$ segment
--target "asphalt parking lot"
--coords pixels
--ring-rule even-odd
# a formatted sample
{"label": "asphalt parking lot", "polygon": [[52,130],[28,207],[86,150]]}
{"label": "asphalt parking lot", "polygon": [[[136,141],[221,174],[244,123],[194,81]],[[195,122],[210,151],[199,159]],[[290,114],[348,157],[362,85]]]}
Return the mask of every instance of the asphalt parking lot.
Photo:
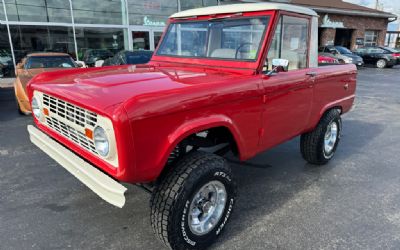
{"label": "asphalt parking lot", "polygon": [[[231,163],[238,181],[239,197],[236,208],[228,226],[213,249],[400,249],[400,67],[381,70],[370,68],[361,69],[359,73],[356,105],[353,111],[343,117],[343,136],[334,160],[325,166],[317,167],[305,163],[300,154],[298,138],[286,143],[260,155],[244,164]],[[103,201],[57,164],[29,142],[26,126],[32,122],[31,118],[18,115],[12,89],[0,89],[0,249],[164,249],[154,236],[149,222],[149,194],[134,186],[129,186],[126,206],[120,210]]]}

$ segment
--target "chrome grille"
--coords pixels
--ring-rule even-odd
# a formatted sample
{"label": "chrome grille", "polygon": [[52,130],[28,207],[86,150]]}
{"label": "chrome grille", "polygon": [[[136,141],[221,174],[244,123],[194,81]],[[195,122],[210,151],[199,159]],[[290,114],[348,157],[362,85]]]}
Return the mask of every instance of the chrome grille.
{"label": "chrome grille", "polygon": [[50,112],[68,120],[69,121],[83,128],[87,125],[91,127],[95,126],[97,122],[97,114],[84,109],[69,103],[57,98],[50,96],[46,94],[43,94],[43,105],[48,108]]}
{"label": "chrome grille", "polygon": [[93,140],[89,138],[85,135],[85,129],[87,128],[93,131],[93,130],[97,124],[98,119],[97,114],[84,109],[70,103],[46,94],[43,94],[43,107],[49,109],[49,116],[46,116],[46,125],[56,131],[63,136],[69,139],[88,151],[98,155],[98,154],[95,148]]}
{"label": "chrome grille", "polygon": [[93,141],[86,137],[84,133],[81,132],[76,130],[70,126],[52,117],[46,117],[46,122],[49,127],[55,130],[62,135],[68,138],[87,150],[92,152],[97,155],[98,154],[95,148],[94,143]]}

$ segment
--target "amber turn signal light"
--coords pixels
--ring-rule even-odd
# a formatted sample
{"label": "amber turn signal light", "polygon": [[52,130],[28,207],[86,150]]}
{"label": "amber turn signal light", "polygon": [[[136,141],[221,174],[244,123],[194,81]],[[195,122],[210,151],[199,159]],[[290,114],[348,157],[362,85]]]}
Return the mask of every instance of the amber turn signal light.
{"label": "amber turn signal light", "polygon": [[89,129],[86,128],[85,131],[86,138],[87,136],[89,139],[93,139],[93,131]]}
{"label": "amber turn signal light", "polygon": [[49,110],[47,108],[43,108],[43,112],[45,116],[49,116]]}

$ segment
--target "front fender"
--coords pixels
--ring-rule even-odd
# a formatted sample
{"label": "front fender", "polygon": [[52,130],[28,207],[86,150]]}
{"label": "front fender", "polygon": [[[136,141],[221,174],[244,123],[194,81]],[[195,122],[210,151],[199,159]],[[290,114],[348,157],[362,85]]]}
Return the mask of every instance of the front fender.
{"label": "front fender", "polygon": [[[150,124],[160,124],[161,127],[157,130],[153,130],[151,134],[145,133],[135,134],[136,175],[133,182],[146,182],[153,181],[158,178],[165,166],[171,153],[180,142],[190,135],[196,133],[212,128],[219,127],[225,127],[230,131],[237,145],[238,151],[241,159],[245,148],[243,138],[235,124],[228,116],[215,114],[202,117],[193,117],[190,119],[179,119],[174,117],[169,119],[159,118],[161,120],[153,121],[147,123],[133,122],[133,131],[144,131],[145,129],[150,127]],[[173,119],[175,125],[177,120],[184,121],[174,126],[170,126],[168,121]]]}

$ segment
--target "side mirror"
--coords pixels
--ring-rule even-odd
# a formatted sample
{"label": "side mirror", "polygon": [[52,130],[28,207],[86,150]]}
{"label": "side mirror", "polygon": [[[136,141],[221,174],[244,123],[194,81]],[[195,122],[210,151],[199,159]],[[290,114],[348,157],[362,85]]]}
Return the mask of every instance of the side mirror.
{"label": "side mirror", "polygon": [[269,76],[273,74],[273,73],[282,72],[288,72],[289,60],[285,59],[273,59],[272,62],[272,70],[267,73]]}

